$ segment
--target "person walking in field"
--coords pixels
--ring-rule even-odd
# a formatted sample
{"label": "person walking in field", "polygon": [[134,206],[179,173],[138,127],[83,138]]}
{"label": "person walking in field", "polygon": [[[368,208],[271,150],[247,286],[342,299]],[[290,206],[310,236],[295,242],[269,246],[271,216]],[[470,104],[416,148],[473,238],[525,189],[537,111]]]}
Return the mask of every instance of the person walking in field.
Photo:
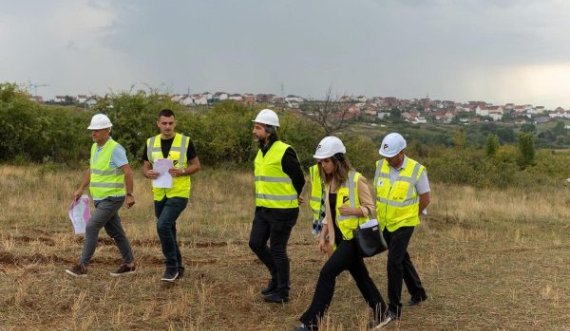
{"label": "person walking in field", "polygon": [[160,281],[173,282],[178,278],[183,276],[185,269],[176,236],[176,220],[186,207],[191,194],[191,175],[199,171],[201,167],[194,145],[188,136],[176,132],[176,117],[171,109],[162,109],[158,115],[157,125],[161,133],[147,139],[144,149],[142,173],[147,179],[156,180],[160,174],[154,168],[156,161],[163,159],[171,160],[172,167],[167,171],[172,178],[171,188],[159,187],[153,182],[154,209],[157,220],[157,230],[165,260],[165,271]]}
{"label": "person walking in field", "polygon": [[318,324],[327,310],[332,300],[335,288],[336,277],[347,269],[355,281],[357,286],[373,313],[373,319],[368,327],[374,328],[381,323],[386,307],[384,300],[369,274],[354,237],[353,232],[359,225],[365,223],[369,217],[375,215],[374,201],[371,195],[365,178],[359,173],[352,169],[346,155],[346,149],[340,138],[329,136],[321,140],[313,157],[318,160],[318,169],[324,181],[325,189],[325,214],[323,229],[319,238],[319,248],[323,253],[327,253],[330,257],[321,269],[312,301],[309,307],[300,318],[302,324],[293,330],[299,331],[318,330]]}
{"label": "person walking in field", "polygon": [[104,227],[108,235],[113,239],[121,254],[123,262],[116,271],[109,273],[113,276],[129,275],[135,272],[135,263],[131,247],[122,226],[118,211],[124,203],[128,209],[135,204],[133,193],[133,175],[127,159],[125,149],[110,136],[112,124],[108,117],[103,114],[97,114],[92,117],[89,128],[94,143],[91,148],[89,167],[84,174],[79,187],[73,194],[76,201],[80,198],[84,190],[89,186],[91,196],[94,202],[95,210],[86,226],[83,248],[79,263],[66,270],[68,274],[78,277],[87,276],[87,267],[96,249],[100,229]]}
{"label": "person walking in field", "polygon": [[324,185],[321,177],[319,172],[318,163],[309,168],[309,179],[311,184],[311,188],[309,204],[312,212],[312,232],[315,236],[319,235],[322,229],[322,222],[324,218],[325,214],[325,204]]}
{"label": "person walking in field", "polygon": [[385,158],[377,161],[374,182],[374,188],[376,196],[376,202],[377,218],[382,228],[384,237],[388,245],[388,257],[387,266],[389,303],[387,315],[385,316],[384,324],[399,319],[402,311],[401,297],[402,285],[404,281],[411,296],[408,305],[417,305],[428,298],[419,276],[413,264],[407,251],[408,246],[415,227],[420,223],[420,215],[430,203],[430,188],[426,170],[424,166],[405,155],[406,141],[400,133],[391,133],[385,136],[379,150],[379,154]]}
{"label": "person walking in field", "polygon": [[296,223],[299,212],[299,204],[303,202],[301,194],[305,181],[296,153],[292,147],[279,140],[277,129],[279,125],[279,119],[276,113],[269,109],[262,109],[254,120],[253,134],[259,143],[259,149],[254,162],[255,186],[255,213],[249,241],[249,246],[269,271],[271,275],[271,279],[267,287],[261,291],[266,302],[275,303],[284,303],[289,301],[290,281],[290,266],[287,254],[287,244],[293,227]]}

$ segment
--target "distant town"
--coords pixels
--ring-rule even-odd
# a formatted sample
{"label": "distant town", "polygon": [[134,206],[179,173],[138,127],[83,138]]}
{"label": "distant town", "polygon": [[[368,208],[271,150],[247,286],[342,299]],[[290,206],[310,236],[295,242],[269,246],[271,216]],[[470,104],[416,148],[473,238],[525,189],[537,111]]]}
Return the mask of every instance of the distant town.
{"label": "distant town", "polygon": [[[343,96],[329,101],[341,103],[345,109],[345,119],[360,119],[376,121],[381,121],[391,116],[397,116],[403,121],[415,124],[431,123],[452,124],[464,124],[484,122],[499,122],[519,124],[539,124],[558,119],[570,119],[570,110],[566,110],[561,107],[554,109],[547,109],[542,106],[509,103],[502,105],[496,105],[483,101],[469,101],[464,103],[447,100],[437,100],[426,98],[403,99],[394,97],[370,97],[362,96]],[[230,100],[248,105],[265,104],[271,107],[285,108],[297,112],[303,112],[307,105],[320,100],[311,100],[295,95],[279,96],[272,94],[265,94],[214,92],[216,93],[205,92],[194,94],[176,94],[164,95],[174,101],[188,107],[206,107],[214,105],[219,102]],[[83,95],[72,96],[68,95],[59,95],[52,99],[45,100],[40,96],[29,96],[38,103],[75,106],[87,109],[93,108],[100,100],[107,99],[111,96]]]}

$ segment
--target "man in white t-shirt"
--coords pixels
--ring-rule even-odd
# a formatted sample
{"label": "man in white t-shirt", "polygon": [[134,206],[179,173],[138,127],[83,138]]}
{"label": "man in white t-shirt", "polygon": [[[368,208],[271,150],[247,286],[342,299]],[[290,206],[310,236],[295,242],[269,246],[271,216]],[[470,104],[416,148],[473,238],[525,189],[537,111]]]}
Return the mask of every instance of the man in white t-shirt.
{"label": "man in white t-shirt", "polygon": [[383,140],[379,152],[384,158],[377,162],[374,184],[376,195],[376,205],[378,220],[382,228],[384,237],[388,245],[388,287],[389,303],[387,313],[380,326],[400,318],[402,308],[401,299],[402,286],[404,281],[411,297],[407,305],[416,305],[427,299],[427,295],[416,270],[407,251],[408,246],[415,227],[420,223],[420,215],[424,213],[430,202],[430,188],[426,170],[423,165],[405,155],[404,150],[407,145],[405,139],[398,133],[389,133]]}

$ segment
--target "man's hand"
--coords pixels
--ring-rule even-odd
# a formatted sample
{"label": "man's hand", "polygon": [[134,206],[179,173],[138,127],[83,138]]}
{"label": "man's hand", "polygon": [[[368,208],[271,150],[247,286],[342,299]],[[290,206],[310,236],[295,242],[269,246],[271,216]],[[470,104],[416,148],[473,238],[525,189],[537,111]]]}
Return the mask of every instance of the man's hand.
{"label": "man's hand", "polygon": [[304,202],[304,197],[300,196],[298,196],[298,202],[299,204],[303,204]]}
{"label": "man's hand", "polygon": [[155,172],[151,169],[145,172],[145,176],[150,179],[154,179],[158,178],[159,174],[158,172]]}
{"label": "man's hand", "polygon": [[78,201],[81,196],[83,192],[83,189],[79,189],[73,193],[74,201]]}
{"label": "man's hand", "polygon": [[185,173],[185,169],[175,168],[170,168],[169,170],[169,174],[173,177],[177,177],[181,176]]}
{"label": "man's hand", "polygon": [[125,204],[127,208],[128,209],[132,207],[135,203],[135,200],[133,195],[129,195],[127,194],[125,198]]}

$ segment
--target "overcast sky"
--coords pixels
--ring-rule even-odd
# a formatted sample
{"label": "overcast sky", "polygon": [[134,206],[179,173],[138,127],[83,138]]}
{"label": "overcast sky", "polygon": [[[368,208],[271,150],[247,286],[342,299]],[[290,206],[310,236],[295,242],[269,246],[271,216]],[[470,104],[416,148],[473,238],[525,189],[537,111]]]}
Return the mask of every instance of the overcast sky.
{"label": "overcast sky", "polygon": [[150,88],[172,93],[225,91],[235,93],[282,93],[314,98],[322,97],[330,86],[335,95],[393,96],[403,98],[426,97],[459,101],[483,100],[497,104],[510,102],[570,108],[570,1],[564,0],[262,0],[209,0],[199,1],[177,0],[110,0],[106,1],[66,0],[0,0],[0,82],[46,85],[37,87],[38,96],[51,97],[57,94],[100,94]]}

